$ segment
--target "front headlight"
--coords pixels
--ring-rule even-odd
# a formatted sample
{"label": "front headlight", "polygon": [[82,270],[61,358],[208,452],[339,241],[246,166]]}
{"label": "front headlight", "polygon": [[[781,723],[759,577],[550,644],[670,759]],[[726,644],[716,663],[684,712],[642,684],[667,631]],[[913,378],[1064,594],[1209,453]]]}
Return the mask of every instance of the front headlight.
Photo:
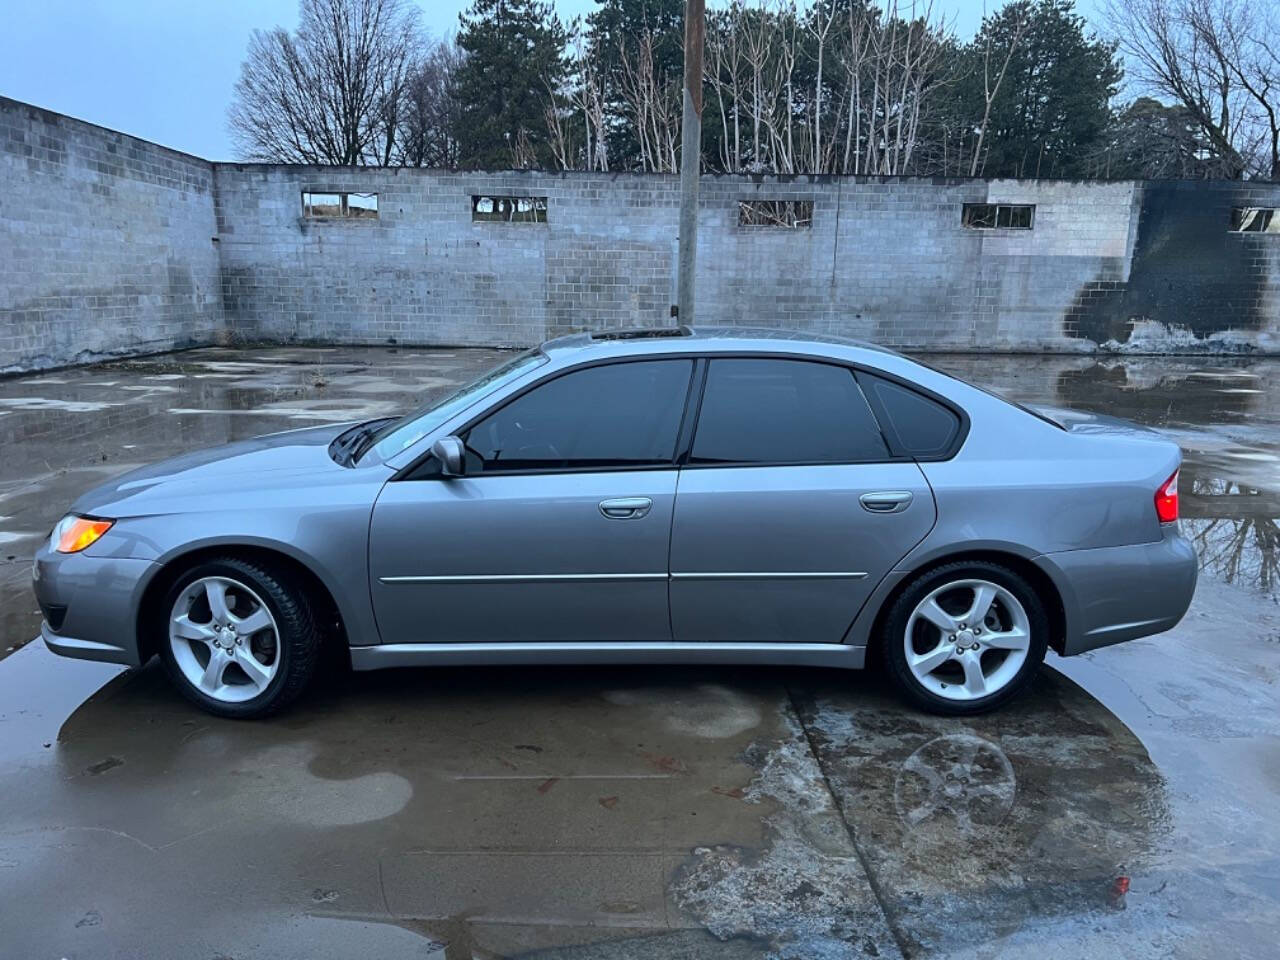
{"label": "front headlight", "polygon": [[53,529],[50,540],[50,548],[61,553],[75,553],[84,550],[102,537],[113,526],[114,521],[105,519],[86,517],[70,514],[63,518]]}

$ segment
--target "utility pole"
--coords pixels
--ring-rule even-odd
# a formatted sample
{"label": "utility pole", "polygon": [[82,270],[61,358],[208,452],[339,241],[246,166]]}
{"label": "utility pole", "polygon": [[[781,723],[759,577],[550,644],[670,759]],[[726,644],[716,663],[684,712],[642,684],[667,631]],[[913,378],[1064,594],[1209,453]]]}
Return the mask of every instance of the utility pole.
{"label": "utility pole", "polygon": [[700,167],[701,119],[703,104],[703,52],[705,28],[705,0],[686,0],[684,24],[684,76],[680,183],[681,191],[678,246],[677,318],[680,324],[694,323],[694,290],[697,231],[697,210]]}

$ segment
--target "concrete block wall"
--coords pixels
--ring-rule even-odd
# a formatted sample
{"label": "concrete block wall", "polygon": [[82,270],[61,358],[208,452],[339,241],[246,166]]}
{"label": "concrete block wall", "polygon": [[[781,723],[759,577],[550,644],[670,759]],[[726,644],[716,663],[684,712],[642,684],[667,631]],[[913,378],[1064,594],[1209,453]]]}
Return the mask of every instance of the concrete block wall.
{"label": "concrete block wall", "polygon": [[210,162],[0,96],[0,372],[35,369],[212,342],[224,328]]}
{"label": "concrete block wall", "polygon": [[[526,344],[573,330],[668,323],[674,298],[678,183],[674,176],[532,172],[458,173],[410,169],[359,170],[263,165],[217,165],[216,177],[225,307],[232,330],[246,336],[367,342]],[[860,337],[917,349],[1087,350],[1064,319],[1082,285],[1104,278],[1125,279],[1132,255],[1136,184],[858,178],[706,176],[701,187],[696,318],[702,324],[774,325]],[[300,200],[304,190],[377,192],[379,220],[306,220]],[[1036,230],[969,230],[960,224],[963,203],[1000,201],[1036,203]],[[547,223],[472,222],[472,194],[548,197]],[[750,199],[811,201],[813,224],[800,229],[738,225],[738,203]]]}
{"label": "concrete block wall", "polygon": [[[911,350],[1048,351],[1280,351],[1280,236],[1228,233],[1231,206],[1280,206],[1280,184],[1021,181],[959,179],[705,176],[701,185],[696,321],[703,324],[771,325],[860,337]],[[231,328],[240,336],[367,343],[529,344],[576,329],[669,324],[675,285],[678,183],[674,176],[535,172],[463,173],[408,169],[348,170],[308,167],[217,165],[216,178],[225,308]],[[302,217],[303,190],[378,192],[379,220],[315,221]],[[472,222],[471,197],[476,194],[547,197],[547,223]],[[738,203],[750,199],[811,201],[812,225],[797,229],[739,225]],[[960,222],[964,203],[1034,203],[1033,230],[975,230]]]}

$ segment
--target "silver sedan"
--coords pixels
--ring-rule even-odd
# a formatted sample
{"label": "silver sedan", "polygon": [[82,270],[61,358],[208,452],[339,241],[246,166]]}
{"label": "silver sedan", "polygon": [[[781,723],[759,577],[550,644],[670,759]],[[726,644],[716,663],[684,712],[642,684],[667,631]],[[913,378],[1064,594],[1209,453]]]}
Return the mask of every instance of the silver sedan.
{"label": "silver sedan", "polygon": [[761,330],[679,329],[573,335],[519,355],[454,394],[397,419],[286,432],[181,456],[120,477],[80,497],[37,555],[33,578],[48,648],[67,656],[137,665],[158,654],[182,693],[215,714],[244,717],[276,711],[302,692],[332,646],[360,669],[429,664],[664,662],[796,664],[859,668],[874,660],[909,701],[932,712],[969,715],[1002,704],[1027,685],[1050,647],[1065,656],[1170,629],[1187,611],[1196,581],[1196,555],[1178,529],[1178,446],[1120,420],[1027,410],[890,351],[851,341]]}

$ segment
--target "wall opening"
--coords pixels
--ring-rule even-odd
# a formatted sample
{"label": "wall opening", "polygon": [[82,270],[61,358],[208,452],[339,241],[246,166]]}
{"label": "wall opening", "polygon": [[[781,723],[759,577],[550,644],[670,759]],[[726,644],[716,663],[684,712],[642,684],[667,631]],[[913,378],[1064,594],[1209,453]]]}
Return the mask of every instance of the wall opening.
{"label": "wall opening", "polygon": [[814,203],[810,200],[786,200],[755,199],[739,201],[738,222],[739,226],[749,226],[778,227],[795,229],[800,228],[809,228],[812,224]]}
{"label": "wall opening", "polygon": [[1280,234],[1280,217],[1276,216],[1277,211],[1273,208],[1247,207],[1233,207],[1231,211],[1230,230],[1234,232]]}
{"label": "wall opening", "polygon": [[336,192],[302,191],[303,216],[310,219],[378,219],[378,195],[374,193]]}
{"label": "wall opening", "polygon": [[1015,204],[965,203],[962,209],[962,225],[967,228],[980,229],[1014,229],[1029,230],[1033,228],[1035,205],[1027,204]]}
{"label": "wall opening", "polygon": [[478,222],[518,222],[547,223],[548,205],[548,198],[544,196],[514,196],[472,195],[472,220]]}

